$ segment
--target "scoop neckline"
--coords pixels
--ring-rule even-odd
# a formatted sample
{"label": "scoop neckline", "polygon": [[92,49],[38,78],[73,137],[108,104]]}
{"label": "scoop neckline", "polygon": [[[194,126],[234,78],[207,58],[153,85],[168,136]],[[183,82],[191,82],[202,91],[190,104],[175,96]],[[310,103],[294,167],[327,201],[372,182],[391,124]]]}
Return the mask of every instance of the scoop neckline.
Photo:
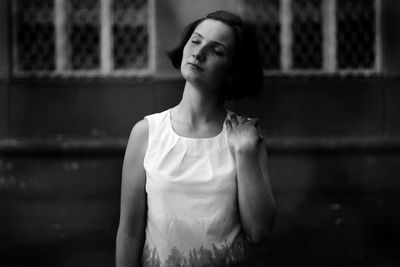
{"label": "scoop neckline", "polygon": [[226,113],[226,114],[225,118],[223,122],[223,126],[221,130],[217,135],[209,137],[191,137],[183,136],[177,133],[174,129],[172,125],[171,114],[171,108],[167,110],[167,112],[168,122],[170,131],[176,136],[183,139],[192,140],[211,140],[216,139],[222,135],[224,133],[225,129],[225,123],[228,118],[229,114],[229,111],[225,109]]}

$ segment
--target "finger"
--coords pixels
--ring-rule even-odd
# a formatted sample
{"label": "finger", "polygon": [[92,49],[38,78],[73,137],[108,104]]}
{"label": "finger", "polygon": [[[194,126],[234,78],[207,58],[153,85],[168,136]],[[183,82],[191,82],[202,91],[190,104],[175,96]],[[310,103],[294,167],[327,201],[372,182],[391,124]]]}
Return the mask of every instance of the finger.
{"label": "finger", "polygon": [[262,131],[259,132],[259,137],[262,139],[266,138],[265,137],[265,133]]}
{"label": "finger", "polygon": [[258,131],[258,133],[260,140],[264,140],[266,135],[266,133],[263,129],[259,128],[257,129]]}
{"label": "finger", "polygon": [[266,144],[265,136],[263,135],[259,135],[258,141],[259,143],[263,143]]}
{"label": "finger", "polygon": [[230,120],[233,127],[235,125],[238,124],[238,120],[236,114],[232,114]]}
{"label": "finger", "polygon": [[259,121],[261,121],[257,118],[252,118],[254,119],[250,119],[248,122],[252,124],[254,127],[258,128],[259,126]]}
{"label": "finger", "polygon": [[228,119],[225,121],[226,127],[226,129],[229,133],[231,131],[232,127],[231,121]]}
{"label": "finger", "polygon": [[249,120],[248,119],[246,116],[242,115],[238,117],[238,121],[239,123],[243,123]]}

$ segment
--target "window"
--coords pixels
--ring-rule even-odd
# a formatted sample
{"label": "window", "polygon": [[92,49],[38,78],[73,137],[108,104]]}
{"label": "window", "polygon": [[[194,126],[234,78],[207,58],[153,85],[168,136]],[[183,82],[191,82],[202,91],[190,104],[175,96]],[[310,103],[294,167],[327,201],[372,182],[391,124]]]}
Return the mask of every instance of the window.
{"label": "window", "polygon": [[18,0],[13,2],[13,65],[13,75],[17,77],[59,76],[63,77],[80,76],[88,77],[93,76],[142,76],[152,74],[154,67],[154,0]]}
{"label": "window", "polygon": [[241,14],[253,23],[259,40],[264,69],[266,74],[360,74],[369,75],[379,73],[381,68],[380,41],[380,0],[239,0],[239,9]]}

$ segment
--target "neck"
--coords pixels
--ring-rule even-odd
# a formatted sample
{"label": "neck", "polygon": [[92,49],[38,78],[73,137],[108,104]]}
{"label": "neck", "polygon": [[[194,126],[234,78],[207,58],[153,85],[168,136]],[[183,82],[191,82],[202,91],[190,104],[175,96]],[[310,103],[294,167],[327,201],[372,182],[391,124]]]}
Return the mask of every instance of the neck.
{"label": "neck", "polygon": [[225,110],[218,102],[218,94],[208,93],[210,94],[205,93],[205,90],[198,89],[193,86],[190,83],[186,82],[184,90],[182,99],[176,107],[176,115],[182,120],[190,123],[194,125],[204,122],[208,122],[219,118],[225,115]]}

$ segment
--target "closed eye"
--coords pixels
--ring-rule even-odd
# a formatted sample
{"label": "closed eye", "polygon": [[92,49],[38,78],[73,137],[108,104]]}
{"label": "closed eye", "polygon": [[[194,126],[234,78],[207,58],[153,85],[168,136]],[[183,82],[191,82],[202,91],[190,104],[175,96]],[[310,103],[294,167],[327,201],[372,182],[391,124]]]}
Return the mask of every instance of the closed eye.
{"label": "closed eye", "polygon": [[221,56],[223,55],[223,52],[219,50],[214,49],[213,51],[216,55]]}
{"label": "closed eye", "polygon": [[199,44],[201,41],[198,37],[194,36],[191,38],[191,42],[197,44]]}
{"label": "closed eye", "polygon": [[213,45],[212,50],[215,54],[219,56],[223,56],[225,53],[224,48],[223,48],[219,45]]}

